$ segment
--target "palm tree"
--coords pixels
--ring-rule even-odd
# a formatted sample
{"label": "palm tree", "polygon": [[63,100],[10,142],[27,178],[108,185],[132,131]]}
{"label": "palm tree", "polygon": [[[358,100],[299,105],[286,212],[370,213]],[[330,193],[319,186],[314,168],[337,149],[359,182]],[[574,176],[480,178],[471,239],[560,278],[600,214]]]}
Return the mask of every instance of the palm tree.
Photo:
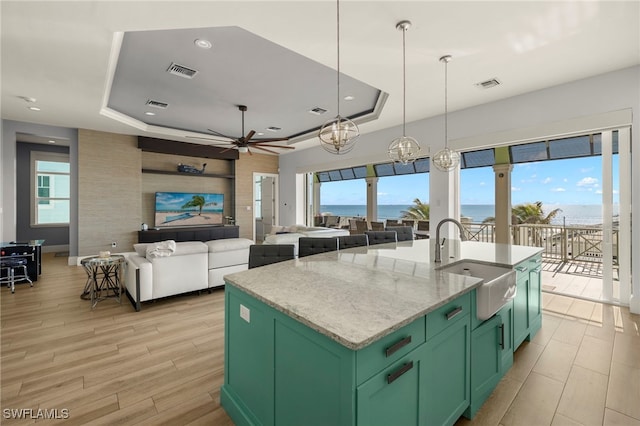
{"label": "palm tree", "polygon": [[[534,203],[524,203],[512,207],[512,224],[550,224],[551,222],[562,210],[558,208],[553,210],[545,216],[543,211],[542,202],[538,201]],[[495,217],[488,217],[482,221],[484,223],[495,223]]]}
{"label": "palm tree", "polygon": [[401,218],[404,219],[425,220],[429,220],[430,206],[427,204],[422,203],[420,199],[417,198],[413,201],[415,205],[410,207],[406,210],[401,212],[402,215]]}
{"label": "palm tree", "polygon": [[550,224],[551,222],[562,210],[557,208],[553,210],[545,216],[542,207],[542,202],[538,201],[534,203],[525,203],[512,207],[512,214],[516,220],[516,224]]}
{"label": "palm tree", "polygon": [[204,196],[200,195],[194,195],[190,201],[184,204],[181,208],[183,209],[188,208],[195,207],[199,208],[198,215],[201,215],[203,207],[206,205]]}

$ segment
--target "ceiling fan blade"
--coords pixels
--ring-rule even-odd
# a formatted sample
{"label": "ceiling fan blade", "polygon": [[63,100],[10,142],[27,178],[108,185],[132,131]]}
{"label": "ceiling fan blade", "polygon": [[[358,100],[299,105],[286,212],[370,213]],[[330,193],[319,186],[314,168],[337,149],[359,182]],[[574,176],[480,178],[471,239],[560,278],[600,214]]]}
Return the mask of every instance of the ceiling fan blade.
{"label": "ceiling fan blade", "polygon": [[295,149],[295,147],[286,145],[274,145],[268,144],[261,142],[251,142],[251,145],[256,147],[261,146],[276,148],[291,149]]}
{"label": "ceiling fan blade", "polygon": [[227,148],[219,152],[221,153],[221,154],[234,149],[236,147],[232,146],[231,147],[227,147]]}
{"label": "ceiling fan blade", "polygon": [[290,139],[288,138],[266,138],[264,139],[254,139],[251,141],[252,143],[259,142],[276,142],[287,141]]}
{"label": "ceiling fan blade", "polygon": [[253,148],[258,149],[275,154],[280,154],[275,151],[267,149],[262,146],[258,145],[253,145]]}
{"label": "ceiling fan blade", "polygon": [[255,134],[256,132],[253,130],[252,130],[244,137],[245,141],[249,141]]}
{"label": "ceiling fan blade", "polygon": [[232,137],[232,136],[225,135],[221,133],[211,129],[207,129],[207,130],[215,135],[229,139],[233,140],[237,139],[236,137]]}

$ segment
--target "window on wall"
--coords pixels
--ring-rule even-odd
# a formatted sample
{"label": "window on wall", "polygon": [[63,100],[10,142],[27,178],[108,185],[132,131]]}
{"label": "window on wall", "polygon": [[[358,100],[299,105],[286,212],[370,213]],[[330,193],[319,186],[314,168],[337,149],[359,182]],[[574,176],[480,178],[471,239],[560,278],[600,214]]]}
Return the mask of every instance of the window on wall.
{"label": "window on wall", "polygon": [[41,225],[68,225],[70,220],[70,168],[69,157],[65,154],[40,152],[33,151],[31,156],[32,180],[31,190],[32,210],[31,214],[32,218],[31,223],[36,226]]}

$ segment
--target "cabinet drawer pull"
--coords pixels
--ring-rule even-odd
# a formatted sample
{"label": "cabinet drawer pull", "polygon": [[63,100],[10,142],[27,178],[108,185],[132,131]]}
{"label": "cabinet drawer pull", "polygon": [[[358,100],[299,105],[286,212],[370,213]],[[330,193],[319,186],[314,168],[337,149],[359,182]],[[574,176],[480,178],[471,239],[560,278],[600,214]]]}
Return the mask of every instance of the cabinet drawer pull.
{"label": "cabinet drawer pull", "polygon": [[386,349],[385,352],[386,357],[388,357],[392,355],[403,347],[411,343],[412,339],[412,338],[411,334]]}
{"label": "cabinet drawer pull", "polygon": [[541,272],[542,268],[543,267],[539,266],[537,267],[533,270],[530,272],[537,273]]}
{"label": "cabinet drawer pull", "polygon": [[446,314],[446,318],[447,320],[451,320],[452,319],[463,311],[463,307],[461,306],[458,307]]}
{"label": "cabinet drawer pull", "polygon": [[500,346],[503,351],[505,348],[505,328],[504,324],[502,324],[499,326],[501,335],[500,336]]}
{"label": "cabinet drawer pull", "polygon": [[541,258],[537,258],[537,259],[531,261],[534,262],[536,264],[540,264],[542,263],[542,259]]}
{"label": "cabinet drawer pull", "polygon": [[520,272],[523,273],[521,272],[525,272],[529,269],[527,267],[523,266],[519,266],[515,267],[516,271]]}
{"label": "cabinet drawer pull", "polygon": [[390,384],[401,376],[408,371],[413,368],[413,361],[409,361],[411,362],[406,363],[399,369],[393,373],[388,374],[387,377],[387,383]]}

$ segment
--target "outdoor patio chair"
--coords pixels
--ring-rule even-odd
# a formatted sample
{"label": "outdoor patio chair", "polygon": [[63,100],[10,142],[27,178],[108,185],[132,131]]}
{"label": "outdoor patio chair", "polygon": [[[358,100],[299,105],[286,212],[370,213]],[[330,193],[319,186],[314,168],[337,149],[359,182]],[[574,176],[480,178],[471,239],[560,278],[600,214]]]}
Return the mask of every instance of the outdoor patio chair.
{"label": "outdoor patio chair", "polygon": [[382,222],[372,221],[371,224],[371,230],[374,231],[383,231],[385,230],[384,223]]}
{"label": "outdoor patio chair", "polygon": [[368,231],[368,226],[366,220],[356,220],[356,232],[359,234],[365,233],[365,231]]}
{"label": "outdoor patio chair", "polygon": [[338,241],[337,237],[300,237],[298,247],[298,257],[303,257],[316,254],[338,250]]}
{"label": "outdoor patio chair", "polygon": [[417,223],[417,229],[415,232],[416,239],[425,239],[429,238],[429,221],[427,220],[419,220]]}
{"label": "outdoor patio chair", "polygon": [[271,245],[250,245],[248,268],[251,269],[257,267],[288,260],[294,259],[294,252],[295,246],[292,244],[275,244]]}
{"label": "outdoor patio chair", "polygon": [[386,221],[386,225],[387,227],[392,226],[400,226],[402,225],[400,221],[399,220],[391,219],[387,219]]}

